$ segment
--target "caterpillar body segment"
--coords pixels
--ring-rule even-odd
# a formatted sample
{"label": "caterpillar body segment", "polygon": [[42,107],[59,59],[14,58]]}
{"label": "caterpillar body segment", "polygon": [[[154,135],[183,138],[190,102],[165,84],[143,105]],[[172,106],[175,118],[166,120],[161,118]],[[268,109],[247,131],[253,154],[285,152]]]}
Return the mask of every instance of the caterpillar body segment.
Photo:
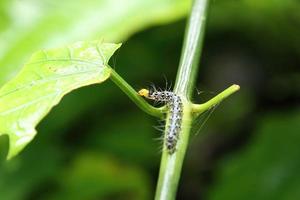
{"label": "caterpillar body segment", "polygon": [[174,93],[175,92],[167,91],[161,91],[153,90],[153,91],[145,89],[141,89],[138,93],[139,93],[139,95],[157,102],[165,103],[166,104],[169,111],[169,114],[167,118],[166,129],[165,141],[164,142],[167,149],[170,154],[172,154],[176,151],[176,147],[179,136],[180,130],[181,132],[182,118],[183,106],[182,102],[181,97]]}

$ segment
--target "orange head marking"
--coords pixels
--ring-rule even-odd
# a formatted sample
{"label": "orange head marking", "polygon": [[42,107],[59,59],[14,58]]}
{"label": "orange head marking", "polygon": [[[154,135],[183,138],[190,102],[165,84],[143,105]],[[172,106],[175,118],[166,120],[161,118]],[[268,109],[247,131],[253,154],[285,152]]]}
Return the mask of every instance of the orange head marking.
{"label": "orange head marking", "polygon": [[145,89],[142,89],[138,91],[138,94],[141,96],[148,98],[149,96],[149,90]]}

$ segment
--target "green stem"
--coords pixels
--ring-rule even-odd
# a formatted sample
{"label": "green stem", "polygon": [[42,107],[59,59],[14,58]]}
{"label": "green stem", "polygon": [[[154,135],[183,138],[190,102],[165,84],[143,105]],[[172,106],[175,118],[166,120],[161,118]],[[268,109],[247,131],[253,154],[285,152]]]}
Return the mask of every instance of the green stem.
{"label": "green stem", "polygon": [[[163,149],[161,163],[160,167],[159,178],[157,186],[155,200],[172,200],[176,198],[176,194],[179,180],[180,178],[182,166],[188,144],[191,126],[190,125],[192,117],[191,114],[191,108],[188,101],[184,101],[182,120],[182,128],[180,133],[180,139],[177,141],[176,150],[171,156],[164,145]],[[166,128],[168,125],[166,123]]]}
{"label": "green stem", "polygon": [[154,107],[149,104],[140,96],[137,93],[127,82],[112,69],[111,70],[111,75],[110,77],[113,82],[132,100],[137,106],[147,113],[153,116],[160,118],[164,117],[163,112],[164,107],[158,108]]}
{"label": "green stem", "polygon": [[240,86],[235,84],[234,84],[222,92],[217,95],[216,96],[205,103],[201,104],[193,104],[192,107],[192,111],[198,115],[216,105],[217,104],[219,104],[222,100],[226,98],[240,89]]}
{"label": "green stem", "polygon": [[177,74],[174,90],[175,93],[183,95],[189,99],[191,97],[194,86],[195,81],[197,74],[199,61],[202,50],[205,27],[206,18],[208,7],[208,0],[195,0],[193,4],[191,14],[187,25],[183,47],[179,67]]}
{"label": "green stem", "polygon": [[195,0],[193,4],[191,14],[187,25],[181,59],[174,89],[175,93],[181,96],[183,103],[183,107],[182,126],[179,138],[177,143],[176,150],[171,156],[167,151],[165,147],[163,149],[158,182],[155,197],[156,200],[171,200],[175,199],[183,162],[187,148],[189,139],[191,123],[192,123],[192,109],[189,100],[192,94],[193,88],[197,73],[199,60],[203,41],[205,23],[208,6],[208,0]]}

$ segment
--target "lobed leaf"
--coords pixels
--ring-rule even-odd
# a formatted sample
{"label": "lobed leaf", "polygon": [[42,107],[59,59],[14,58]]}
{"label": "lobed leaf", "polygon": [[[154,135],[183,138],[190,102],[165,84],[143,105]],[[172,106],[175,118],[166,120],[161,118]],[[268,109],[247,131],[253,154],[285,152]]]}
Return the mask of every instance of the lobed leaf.
{"label": "lobed leaf", "polygon": [[108,65],[108,60],[120,46],[120,44],[107,43],[103,43],[99,41],[92,41],[90,42],[79,42],[67,47],[44,51],[40,51],[34,54],[21,71],[18,76],[3,86],[0,90],[0,135],[7,134],[9,137],[9,148],[8,159],[14,156],[18,153],[33,139],[36,134],[36,126],[42,119],[62,98],[66,94],[77,88],[88,85],[102,82],[109,78],[111,70]]}

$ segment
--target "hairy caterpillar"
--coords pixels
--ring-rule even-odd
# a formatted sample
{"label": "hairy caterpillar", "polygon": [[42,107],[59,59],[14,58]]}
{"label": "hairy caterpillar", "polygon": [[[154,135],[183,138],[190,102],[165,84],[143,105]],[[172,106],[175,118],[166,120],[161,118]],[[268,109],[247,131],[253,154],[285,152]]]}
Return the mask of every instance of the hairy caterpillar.
{"label": "hairy caterpillar", "polygon": [[161,91],[153,90],[141,89],[138,93],[140,94],[139,95],[157,102],[165,103],[167,106],[169,110],[170,114],[168,115],[166,131],[165,142],[166,147],[169,153],[172,154],[175,152],[178,138],[179,138],[179,134],[181,130],[183,106],[181,98],[176,94],[172,92],[168,91]]}

